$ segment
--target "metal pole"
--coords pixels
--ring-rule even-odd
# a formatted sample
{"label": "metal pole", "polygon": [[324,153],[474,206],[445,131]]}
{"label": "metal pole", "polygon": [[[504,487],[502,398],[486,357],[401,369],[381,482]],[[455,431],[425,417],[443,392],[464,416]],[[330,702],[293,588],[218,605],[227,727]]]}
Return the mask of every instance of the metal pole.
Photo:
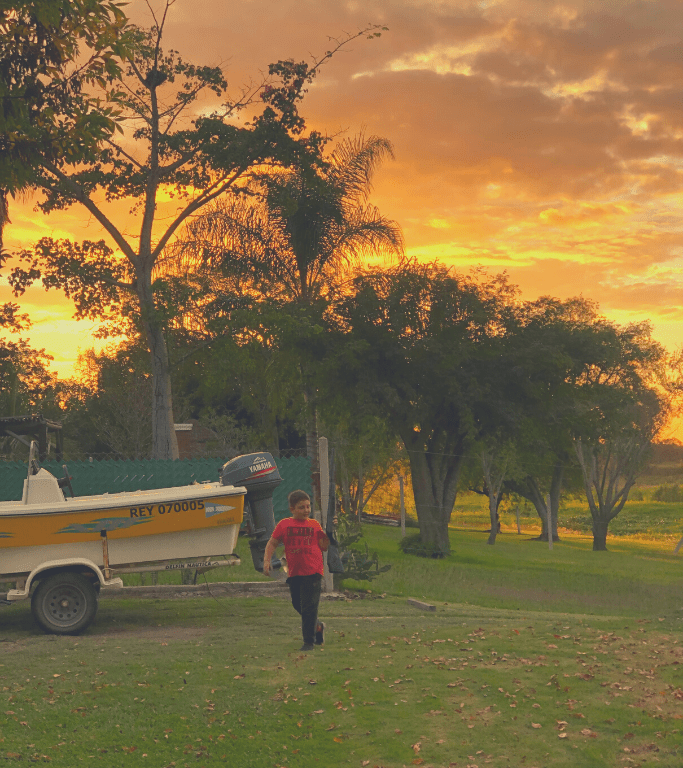
{"label": "metal pole", "polygon": [[404,491],[404,483],[402,475],[399,475],[398,478],[399,483],[400,505],[400,512],[401,534],[402,538],[404,538],[406,534],[406,516],[405,512]]}
{"label": "metal pole", "polygon": [[108,541],[106,529],[100,532],[102,542],[103,554],[103,559],[104,573],[105,579],[109,581],[111,578],[111,573],[109,561],[108,545]]}

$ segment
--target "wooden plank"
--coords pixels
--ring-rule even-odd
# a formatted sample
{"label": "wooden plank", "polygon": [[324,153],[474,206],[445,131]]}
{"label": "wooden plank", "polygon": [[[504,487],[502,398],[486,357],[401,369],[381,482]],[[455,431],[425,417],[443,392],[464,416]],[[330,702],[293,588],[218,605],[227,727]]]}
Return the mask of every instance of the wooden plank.
{"label": "wooden plank", "polygon": [[413,598],[408,598],[407,603],[421,610],[428,611],[436,611],[436,606],[431,604],[426,603]]}

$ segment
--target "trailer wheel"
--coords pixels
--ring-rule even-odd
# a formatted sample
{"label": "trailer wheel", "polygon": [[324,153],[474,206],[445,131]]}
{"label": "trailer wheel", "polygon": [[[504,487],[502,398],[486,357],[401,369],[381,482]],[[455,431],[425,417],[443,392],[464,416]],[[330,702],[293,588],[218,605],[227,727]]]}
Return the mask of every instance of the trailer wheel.
{"label": "trailer wheel", "polygon": [[45,632],[53,634],[74,635],[83,631],[91,624],[95,617],[98,605],[96,589],[90,580],[79,574],[71,572],[64,572],[52,575],[40,581],[33,594],[31,604],[32,612],[35,620]]}

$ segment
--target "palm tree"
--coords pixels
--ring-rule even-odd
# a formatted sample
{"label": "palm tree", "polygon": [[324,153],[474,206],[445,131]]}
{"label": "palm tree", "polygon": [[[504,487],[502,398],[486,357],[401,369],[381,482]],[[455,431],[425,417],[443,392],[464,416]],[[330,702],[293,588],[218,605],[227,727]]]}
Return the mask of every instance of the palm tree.
{"label": "palm tree", "polygon": [[274,292],[291,301],[307,303],[319,298],[337,282],[341,267],[353,265],[370,255],[402,253],[403,239],[399,225],[380,214],[377,208],[368,202],[374,172],[383,159],[394,156],[391,143],[382,137],[361,135],[341,141],[330,154],[325,165],[316,169],[292,168],[258,176],[254,184],[245,194],[233,195],[217,203],[189,226],[183,244],[185,256],[192,252],[193,260],[232,276],[249,274],[256,279],[255,283],[271,296]]}
{"label": "palm tree", "polygon": [[[262,295],[300,305],[301,309],[327,297],[340,286],[344,272],[370,256],[403,254],[403,237],[399,225],[383,216],[369,201],[374,172],[385,157],[393,158],[393,147],[386,138],[361,135],[340,141],[321,165],[315,168],[296,167],[258,176],[254,185],[240,194],[222,200],[190,224],[177,253],[183,263],[219,271],[226,278],[239,281],[248,280],[250,289]],[[302,389],[306,408],[307,452],[312,461],[314,477],[317,471],[317,426],[315,393],[306,364],[301,360]]]}

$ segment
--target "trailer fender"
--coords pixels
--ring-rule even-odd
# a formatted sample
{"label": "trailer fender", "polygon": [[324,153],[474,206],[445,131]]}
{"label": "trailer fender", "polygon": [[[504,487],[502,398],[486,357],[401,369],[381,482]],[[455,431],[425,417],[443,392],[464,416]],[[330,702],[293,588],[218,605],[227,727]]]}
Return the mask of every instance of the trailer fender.
{"label": "trailer fender", "polygon": [[16,589],[9,590],[7,594],[7,600],[14,601],[29,598],[32,583],[39,577],[60,572],[75,572],[87,575],[97,584],[97,590],[101,586],[123,586],[122,580],[118,578],[107,580],[101,568],[91,560],[84,558],[67,558],[56,560],[46,561],[34,569],[26,578],[23,588],[19,588],[19,582]]}

